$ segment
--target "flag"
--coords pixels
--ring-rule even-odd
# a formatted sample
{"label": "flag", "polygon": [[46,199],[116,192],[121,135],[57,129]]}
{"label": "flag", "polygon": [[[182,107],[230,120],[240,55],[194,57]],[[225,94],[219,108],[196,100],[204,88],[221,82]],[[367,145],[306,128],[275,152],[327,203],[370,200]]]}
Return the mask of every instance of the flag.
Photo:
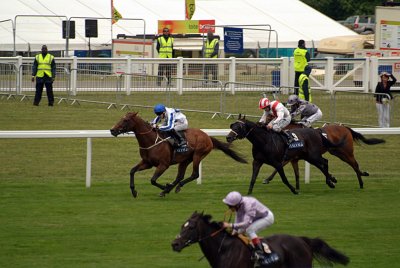
{"label": "flag", "polygon": [[111,7],[112,15],[111,13],[112,17],[112,24],[116,23],[119,19],[122,19],[122,16],[114,6],[113,4],[113,0],[111,0]]}
{"label": "flag", "polygon": [[185,19],[187,20],[191,20],[192,17],[195,11],[195,0],[185,0]]}

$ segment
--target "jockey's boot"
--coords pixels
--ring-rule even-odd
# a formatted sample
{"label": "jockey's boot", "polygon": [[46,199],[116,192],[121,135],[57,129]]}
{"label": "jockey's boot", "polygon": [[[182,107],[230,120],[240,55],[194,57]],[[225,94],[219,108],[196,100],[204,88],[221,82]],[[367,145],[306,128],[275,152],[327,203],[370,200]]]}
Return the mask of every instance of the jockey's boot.
{"label": "jockey's boot", "polygon": [[287,139],[287,143],[288,145],[294,141],[293,137],[287,132],[283,130],[281,132]]}
{"label": "jockey's boot", "polygon": [[277,253],[271,252],[271,250],[267,248],[268,252],[265,252],[264,247],[262,244],[263,243],[259,240],[258,239],[259,242],[258,243],[254,245],[255,253],[254,252],[255,258],[261,266],[266,266],[270,265],[279,261],[279,257]]}
{"label": "jockey's boot", "polygon": [[171,133],[173,133],[173,135],[177,142],[177,146],[180,147],[184,147],[186,146],[186,142],[183,136],[183,133],[181,131],[171,130]]}

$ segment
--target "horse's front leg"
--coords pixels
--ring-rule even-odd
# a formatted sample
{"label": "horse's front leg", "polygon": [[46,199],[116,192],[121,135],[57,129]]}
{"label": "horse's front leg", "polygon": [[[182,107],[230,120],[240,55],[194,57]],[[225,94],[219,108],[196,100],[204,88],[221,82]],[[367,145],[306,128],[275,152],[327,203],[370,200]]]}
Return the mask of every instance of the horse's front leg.
{"label": "horse's front leg", "polygon": [[190,164],[190,161],[187,161],[180,163],[178,167],[178,173],[176,179],[171,183],[169,183],[167,184],[165,189],[160,194],[160,196],[165,196],[165,194],[167,194],[183,179],[188,165]]}
{"label": "horse's front leg", "polygon": [[253,159],[252,166],[252,175],[249,187],[248,194],[251,194],[253,190],[254,185],[257,177],[259,173],[259,171],[263,163],[263,162]]}
{"label": "horse's front leg", "polygon": [[139,171],[151,168],[153,166],[146,162],[142,161],[131,169],[130,174],[130,186],[131,192],[134,198],[138,197],[137,196],[137,191],[135,190],[134,177],[135,173],[138,171]]}
{"label": "horse's front leg", "polygon": [[295,176],[296,184],[296,190],[299,190],[300,187],[299,180],[300,179],[299,172],[298,160],[292,160],[291,163]]}
{"label": "horse's front leg", "polygon": [[158,183],[157,184],[157,179],[167,170],[169,166],[168,165],[160,164],[156,167],[156,169],[151,179],[151,184],[163,190],[166,188],[165,186]]}
{"label": "horse's front leg", "polygon": [[298,193],[294,187],[289,183],[284,171],[283,166],[281,165],[279,165],[275,167],[277,170],[280,176],[283,183],[290,189],[293,194],[298,194]]}

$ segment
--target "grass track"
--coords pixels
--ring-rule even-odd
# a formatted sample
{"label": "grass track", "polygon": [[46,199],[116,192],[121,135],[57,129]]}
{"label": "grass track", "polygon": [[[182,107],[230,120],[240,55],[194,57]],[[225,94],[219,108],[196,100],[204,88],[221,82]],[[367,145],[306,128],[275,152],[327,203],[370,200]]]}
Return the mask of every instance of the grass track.
{"label": "grass track", "polygon": [[[159,190],[151,185],[149,181],[152,171],[138,172],[136,181],[139,198],[132,199],[129,189],[129,170],[139,159],[137,145],[134,139],[93,139],[92,188],[85,189],[86,140],[82,139],[44,139],[0,140],[0,267],[208,267],[206,260],[197,261],[202,255],[198,245],[191,246],[179,254],[172,251],[170,245],[184,220],[195,210],[212,214],[216,220],[222,220],[225,207],[220,201],[228,191],[238,190],[246,194],[252,166],[236,163],[215,150],[203,162],[203,184],[190,183],[185,186],[179,194],[172,193],[165,198],[158,198]],[[374,146],[356,146],[356,155],[362,170],[368,170],[372,176],[364,178],[365,189],[360,190],[354,173],[346,164],[328,155],[331,171],[339,181],[336,189],[332,190],[325,185],[322,176],[315,168],[311,169],[311,184],[301,184],[301,193],[294,197],[277,177],[270,185],[262,185],[260,176],[253,194],[271,208],[276,216],[276,223],[261,234],[284,233],[314,237],[319,236],[336,248],[346,253],[351,259],[350,267],[397,267],[400,262],[400,232],[398,226],[400,219],[400,194],[399,157],[395,149],[399,140],[399,136],[385,136],[387,144]],[[46,106],[32,107],[30,103],[0,100],[0,130],[88,129],[108,129],[126,112],[110,110],[93,105],[71,106],[61,105],[51,108]],[[232,121],[219,118],[211,120],[209,115],[189,113],[190,126],[204,128],[227,128]],[[251,160],[249,141],[236,142],[233,147]],[[176,173],[176,167],[172,167],[158,180],[162,183],[170,182]],[[153,118],[149,110],[139,112],[147,120]],[[269,174],[272,168],[264,166],[260,174]],[[289,180],[294,183],[291,168],[286,168]]]}

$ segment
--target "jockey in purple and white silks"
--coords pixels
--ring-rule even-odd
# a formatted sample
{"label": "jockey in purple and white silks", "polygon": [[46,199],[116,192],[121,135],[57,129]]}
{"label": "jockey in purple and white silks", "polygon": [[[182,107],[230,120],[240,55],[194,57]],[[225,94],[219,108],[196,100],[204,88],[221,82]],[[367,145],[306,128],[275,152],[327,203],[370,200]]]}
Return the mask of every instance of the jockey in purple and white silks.
{"label": "jockey in purple and white silks", "polygon": [[182,132],[188,128],[188,121],[185,115],[178,109],[173,108],[169,108],[161,104],[157,104],[154,108],[154,113],[157,115],[151,123],[154,127],[158,126],[159,130],[167,132],[171,134],[178,142],[178,147],[186,145],[186,142],[182,133]]}
{"label": "jockey in purple and white silks", "polygon": [[[236,212],[235,221],[234,223],[223,222],[223,226],[226,228],[232,228],[233,232],[240,233],[246,233],[251,240],[255,250],[255,254],[259,256],[265,255],[269,258],[269,254],[265,254],[265,252],[260,239],[256,233],[270,226],[274,223],[274,216],[271,210],[254,197],[248,196],[242,196],[237,190],[229,193],[222,201],[233,211]],[[271,262],[277,261],[275,253],[270,260]]]}

